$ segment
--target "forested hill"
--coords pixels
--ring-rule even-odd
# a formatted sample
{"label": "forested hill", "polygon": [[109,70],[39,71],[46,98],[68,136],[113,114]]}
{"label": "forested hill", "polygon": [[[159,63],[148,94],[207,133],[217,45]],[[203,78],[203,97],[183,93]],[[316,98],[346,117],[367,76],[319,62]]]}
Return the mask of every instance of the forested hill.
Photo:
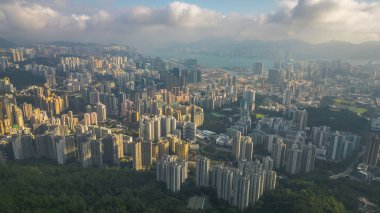
{"label": "forested hill", "polygon": [[[208,209],[201,212],[240,212],[222,200],[217,200],[215,190],[209,189],[199,189],[195,187],[193,173],[191,172],[190,177],[181,188],[181,192],[174,194],[167,191],[164,184],[155,181],[155,171],[138,172],[125,168],[83,168],[73,165],[63,166],[53,165],[44,162],[24,163],[7,162],[7,165],[0,165],[0,212],[4,213],[23,212],[195,212],[186,208],[189,197],[196,195],[202,195],[206,196],[211,205],[207,205]],[[249,207],[245,212],[255,212],[259,213],[274,212],[329,212],[333,213],[350,212],[356,212],[358,203],[358,196],[365,196],[370,198],[372,202],[379,203],[379,185],[369,186],[348,180],[330,180],[323,175],[311,174],[305,177],[287,178],[279,178],[279,184],[276,190],[267,194],[253,207]]]}
{"label": "forested hill", "polygon": [[0,212],[6,213],[21,212],[177,212],[186,208],[186,204],[185,200],[177,199],[168,195],[165,191],[165,186],[154,181],[155,176],[153,172],[148,172],[138,173],[134,171],[126,169],[108,168],[95,168],[83,169],[79,167],[46,165],[41,164],[35,165],[24,165],[13,164],[6,166],[0,166]]}

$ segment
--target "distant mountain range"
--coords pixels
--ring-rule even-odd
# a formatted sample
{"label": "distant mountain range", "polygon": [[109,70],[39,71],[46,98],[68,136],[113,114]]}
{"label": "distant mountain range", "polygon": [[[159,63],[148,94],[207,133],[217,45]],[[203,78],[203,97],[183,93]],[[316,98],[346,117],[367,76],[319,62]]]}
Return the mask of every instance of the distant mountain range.
{"label": "distant mountain range", "polygon": [[168,51],[172,51],[180,53],[185,53],[209,55],[238,58],[269,59],[283,60],[291,58],[300,59],[322,59],[363,60],[369,60],[380,61],[380,42],[372,41],[359,44],[355,44],[347,42],[333,41],[317,44],[312,44],[297,40],[264,41],[260,40],[251,40],[239,41],[231,39],[213,38],[211,39],[205,39],[195,42],[189,43],[177,42],[161,46],[157,49]]}
{"label": "distant mountain range", "polygon": [[0,37],[0,49],[5,49],[17,47],[18,45],[15,43],[6,39]]}
{"label": "distant mountain range", "polygon": [[[313,44],[297,40],[264,41],[262,40],[250,40],[238,41],[233,39],[223,38],[209,38],[190,43],[182,42],[171,42],[154,48],[157,50],[181,54],[182,53],[217,56],[233,58],[260,59],[285,60],[293,58],[306,60],[309,59],[318,59],[335,60],[339,59],[346,60],[369,61],[380,61],[380,42],[376,41],[371,41],[363,43],[357,44],[339,41],[333,41],[317,44]],[[92,46],[103,45],[96,43],[87,43],[60,41],[46,42],[48,43],[65,46]],[[0,49],[6,49],[20,46],[19,44],[0,37]]]}
{"label": "distant mountain range", "polygon": [[87,43],[77,42],[61,41],[55,41],[51,42],[46,42],[46,43],[55,45],[60,46],[66,46],[70,47],[77,46],[104,46],[103,44],[95,43]]}
{"label": "distant mountain range", "polygon": [[[103,46],[103,44],[93,43],[72,42],[66,41],[53,41],[51,42],[46,42],[47,44],[51,44],[59,46],[70,46],[68,47],[77,46]],[[0,37],[0,49],[5,49],[19,47],[24,46],[20,44],[19,44],[4,38]],[[34,43],[29,41],[30,42],[22,42],[27,44],[25,46],[30,46]]]}

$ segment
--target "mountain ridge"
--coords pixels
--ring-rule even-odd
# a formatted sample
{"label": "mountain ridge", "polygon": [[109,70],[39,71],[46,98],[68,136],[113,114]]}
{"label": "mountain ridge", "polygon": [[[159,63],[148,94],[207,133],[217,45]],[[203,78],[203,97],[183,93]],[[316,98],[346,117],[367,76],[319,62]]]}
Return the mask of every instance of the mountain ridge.
{"label": "mountain ridge", "polygon": [[366,60],[380,60],[380,41],[370,41],[359,43],[354,43],[343,41],[334,40],[315,44],[295,39],[269,41],[263,40],[243,40],[241,41],[228,39],[224,40],[222,38],[214,39],[208,38],[189,43],[185,43],[173,45],[168,44],[162,45],[159,49],[171,51],[182,52],[197,54],[224,56],[230,57],[253,58],[262,58],[287,59],[291,58],[302,59],[333,59]]}
{"label": "mountain ridge", "polygon": [[[211,37],[191,42],[176,41],[154,46],[149,48],[177,53],[187,53],[237,58],[258,59],[265,59],[286,60],[291,58],[304,60],[308,59],[347,60],[373,60],[380,61],[380,41],[368,41],[360,43],[353,43],[345,41],[334,40],[318,43],[311,43],[296,39],[274,40],[261,40],[257,39],[237,40],[230,38],[216,37],[214,38]],[[67,46],[80,45],[80,46],[103,45],[108,45],[100,43],[90,42],[53,41],[43,43]],[[21,46],[16,43],[7,39],[0,37],[0,48],[7,49]]]}
{"label": "mountain ridge", "polygon": [[18,46],[19,45],[9,40],[2,37],[0,37],[0,49],[4,49],[13,48]]}

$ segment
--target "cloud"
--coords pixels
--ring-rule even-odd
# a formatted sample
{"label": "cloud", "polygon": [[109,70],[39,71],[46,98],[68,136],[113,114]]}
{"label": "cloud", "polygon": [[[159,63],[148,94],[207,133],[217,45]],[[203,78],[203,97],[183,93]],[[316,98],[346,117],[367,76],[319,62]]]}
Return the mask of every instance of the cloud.
{"label": "cloud", "polygon": [[95,22],[96,23],[101,23],[105,24],[106,23],[110,23],[112,20],[112,16],[108,12],[104,10],[100,10],[99,12],[95,14],[92,18]]}
{"label": "cloud", "polygon": [[380,20],[380,3],[373,3],[351,0],[284,0],[281,8],[276,12],[267,16],[268,24],[273,24],[278,26],[284,30],[291,30],[295,36],[306,40],[317,41],[330,40],[332,39],[359,42],[369,40],[380,40],[380,26],[377,21]]}
{"label": "cloud", "polygon": [[87,26],[87,21],[91,19],[89,16],[85,15],[77,15],[73,14],[71,17],[74,22],[79,30],[85,30]]}
{"label": "cloud", "polygon": [[78,15],[74,14],[70,15],[65,15],[56,10],[52,9],[52,8],[31,3],[18,1],[13,1],[15,2],[2,4],[0,7],[0,14],[4,14],[4,20],[0,27],[1,30],[8,31],[15,34],[20,33],[39,33],[43,34],[45,31],[54,32],[59,32],[69,30],[84,30],[86,27],[86,23],[90,18],[85,15]]}
{"label": "cloud", "polygon": [[221,22],[224,18],[222,14],[212,10],[205,9],[193,4],[189,4],[182,2],[174,2],[163,8],[159,8],[139,7],[127,9],[122,16],[123,16],[123,20],[130,24],[140,24],[146,26],[157,26],[180,27],[190,27],[194,28],[209,27],[217,25]]}
{"label": "cloud", "polygon": [[68,4],[69,3],[65,0],[53,0],[54,4],[59,8],[66,8]]}
{"label": "cloud", "polygon": [[372,3],[355,0],[278,0],[278,6],[273,12],[260,14],[244,15],[237,13],[224,14],[215,10],[203,8],[197,5],[183,2],[174,2],[162,7],[154,8],[142,6],[121,8],[114,11],[108,11],[101,8],[82,11],[78,13],[76,8],[67,1],[63,0],[48,1],[44,0],[26,1],[19,0],[9,1],[4,0],[0,7],[0,28],[1,36],[14,36],[20,38],[27,35],[31,38],[39,39],[58,40],[65,39],[83,41],[118,42],[125,41],[138,44],[152,42],[156,43],[177,40],[190,41],[210,37],[227,37],[237,39],[287,39],[294,38],[314,42],[319,42],[331,40],[343,40],[355,42],[360,42],[370,40],[380,40],[380,26],[378,22],[380,18],[380,3]]}
{"label": "cloud", "polygon": [[5,17],[6,18],[4,13],[0,10],[0,23],[5,21]]}

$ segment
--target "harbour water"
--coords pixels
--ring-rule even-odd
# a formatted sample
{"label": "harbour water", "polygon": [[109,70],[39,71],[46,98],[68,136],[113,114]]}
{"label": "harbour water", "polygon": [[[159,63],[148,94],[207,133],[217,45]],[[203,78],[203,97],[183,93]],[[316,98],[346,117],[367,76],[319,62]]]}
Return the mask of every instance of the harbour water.
{"label": "harbour water", "polygon": [[187,53],[182,53],[166,51],[152,49],[147,51],[143,51],[143,54],[146,55],[156,57],[160,57],[165,60],[173,59],[182,60],[191,58],[193,59],[197,59],[199,64],[205,67],[213,68],[232,67],[245,67],[251,70],[253,65],[256,62],[263,62],[266,70],[272,68],[276,61],[265,59],[259,59],[235,58],[218,56],[210,55],[197,54]]}

